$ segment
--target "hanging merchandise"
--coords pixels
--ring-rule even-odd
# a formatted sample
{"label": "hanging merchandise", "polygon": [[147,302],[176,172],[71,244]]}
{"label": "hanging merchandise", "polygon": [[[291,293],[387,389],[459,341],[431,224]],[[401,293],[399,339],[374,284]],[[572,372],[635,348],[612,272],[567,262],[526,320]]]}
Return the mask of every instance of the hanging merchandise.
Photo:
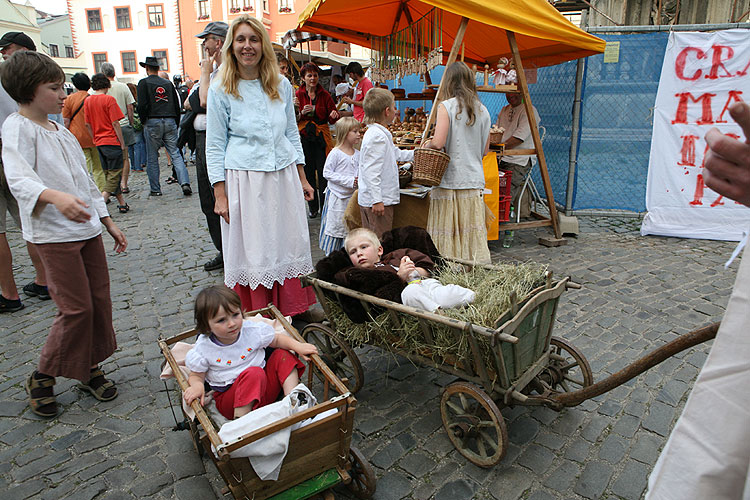
{"label": "hanging merchandise", "polygon": [[371,41],[372,52],[371,59],[371,79],[377,83],[382,83],[388,80],[397,80],[399,86],[403,77],[410,75],[419,75],[420,81],[424,81],[424,75],[442,64],[443,60],[442,33],[443,11],[433,8],[415,22],[400,30],[383,37],[372,36]]}

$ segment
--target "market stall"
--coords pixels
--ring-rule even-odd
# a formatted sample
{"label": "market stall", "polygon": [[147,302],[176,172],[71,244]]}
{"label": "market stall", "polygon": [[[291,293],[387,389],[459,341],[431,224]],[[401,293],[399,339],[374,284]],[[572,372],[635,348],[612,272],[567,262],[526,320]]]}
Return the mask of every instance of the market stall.
{"label": "market stall", "polygon": [[[425,74],[429,84],[429,69],[439,64],[449,65],[460,57],[469,65],[475,65],[482,71],[495,66],[504,56],[514,62],[518,82],[514,85],[482,86],[480,91],[521,92],[533,134],[534,148],[527,150],[507,150],[505,154],[533,154],[537,156],[550,214],[546,217],[536,214],[538,221],[502,224],[501,230],[551,226],[555,237],[539,239],[542,244],[552,245],[564,244],[560,229],[547,167],[523,69],[552,65],[602,52],[606,42],[575,27],[545,0],[468,1],[426,0],[313,0],[300,15],[298,28],[330,36],[377,50],[379,60],[374,62],[375,73],[398,78],[406,74]],[[434,98],[433,111],[442,99],[440,86]],[[433,112],[426,123],[425,138],[429,133],[434,119]],[[447,55],[442,49],[450,44],[451,48]]]}

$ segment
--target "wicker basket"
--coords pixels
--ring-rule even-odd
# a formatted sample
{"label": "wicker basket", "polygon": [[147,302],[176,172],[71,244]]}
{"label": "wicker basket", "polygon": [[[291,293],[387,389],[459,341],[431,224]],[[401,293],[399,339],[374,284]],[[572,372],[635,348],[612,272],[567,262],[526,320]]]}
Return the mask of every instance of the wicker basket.
{"label": "wicker basket", "polygon": [[503,132],[490,132],[489,136],[489,140],[490,144],[498,144],[502,143]]}
{"label": "wicker basket", "polygon": [[413,182],[421,185],[430,186],[435,186],[439,185],[450,160],[450,156],[443,152],[428,148],[417,148],[414,153],[413,170]]}

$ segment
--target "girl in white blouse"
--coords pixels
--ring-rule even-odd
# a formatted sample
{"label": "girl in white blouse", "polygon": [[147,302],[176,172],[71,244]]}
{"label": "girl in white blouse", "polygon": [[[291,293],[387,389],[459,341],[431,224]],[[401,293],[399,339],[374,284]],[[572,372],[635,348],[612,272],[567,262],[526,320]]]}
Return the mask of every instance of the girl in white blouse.
{"label": "girl in white blouse", "polygon": [[[255,409],[274,402],[282,389],[287,395],[298,384],[305,367],[289,350],[293,350],[306,360],[308,355],[317,353],[317,349],[313,344],[299,342],[284,333],[278,334],[268,324],[243,320],[240,297],[234,291],[221,285],[204,288],[196,298],[194,313],[197,331],[202,332],[195,345],[186,355],[186,367],[191,370],[189,377],[189,386],[183,396],[188,405],[197,398],[204,405],[204,381],[214,390],[213,397],[218,410],[228,419],[238,418]],[[266,362],[265,347],[276,348]]]}
{"label": "girl in white blouse", "polygon": [[348,203],[358,186],[359,152],[355,147],[361,142],[361,123],[352,117],[346,117],[339,120],[336,124],[336,144],[327,157],[323,171],[323,175],[327,181],[326,195],[321,217],[321,227],[319,237],[319,245],[326,255],[343,247],[347,231],[344,221],[344,216]]}
{"label": "girl in white blouse", "polygon": [[116,350],[107,264],[101,233],[102,224],[114,239],[116,253],[123,252],[128,245],[124,233],[112,222],[100,192],[87,172],[84,154],[75,136],[65,128],[48,120],[47,115],[60,113],[66,95],[63,87],[64,71],[48,56],[32,51],[19,51],[0,66],[0,76],[4,88],[19,105],[19,111],[6,118],[2,128],[2,159],[9,188],[18,202],[24,239],[36,245],[46,270],[49,292],[59,309],[42,350],[38,367],[25,381],[32,411],[43,418],[57,415],[57,404],[53,390],[56,375],[80,380],[78,387],[89,392],[100,401],[108,401],[117,397],[117,389],[98,367]]}

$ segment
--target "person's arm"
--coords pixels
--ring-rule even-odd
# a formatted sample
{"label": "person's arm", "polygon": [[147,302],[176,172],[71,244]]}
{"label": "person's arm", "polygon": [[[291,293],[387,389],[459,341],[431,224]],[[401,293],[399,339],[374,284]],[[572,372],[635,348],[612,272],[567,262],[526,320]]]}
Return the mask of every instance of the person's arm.
{"label": "person's arm", "polygon": [[335,123],[340,117],[339,113],[336,109],[336,104],[328,91],[324,91],[324,100],[326,108],[328,119],[329,124]]}
{"label": "person's arm", "polygon": [[705,138],[709,148],[705,161],[704,178],[706,186],[710,188],[719,194],[750,207],[750,106],[744,102],[738,102],[729,107],[730,116],[734,119],[741,128],[745,136],[745,142],[723,134],[718,129],[713,128],[706,134]]}
{"label": "person's arm", "polygon": [[363,147],[360,152],[360,171],[359,175],[360,185],[364,184],[373,203],[372,207],[376,215],[382,215],[384,211],[383,198],[381,188],[381,176],[383,165],[383,159],[386,155],[387,148],[392,146],[387,143],[387,137],[378,131],[368,138],[368,142],[367,147]]}
{"label": "person's arm", "polygon": [[309,360],[309,355],[318,353],[317,347],[315,345],[308,343],[302,343],[285,334],[275,334],[273,342],[270,345],[270,347],[295,351],[303,360]]}
{"label": "person's arm", "polygon": [[206,373],[197,373],[191,371],[188,380],[188,387],[183,394],[183,398],[189,406],[192,402],[192,401],[199,398],[202,407],[204,404],[205,389],[204,384]]}
{"label": "person's arm", "polygon": [[117,253],[121,253],[126,250],[127,246],[127,240],[124,234],[114,222],[108,214],[106,217],[100,218],[101,223],[102,223],[115,242],[114,251]]}
{"label": "person's arm", "polygon": [[444,148],[445,146],[450,128],[450,118],[447,110],[445,107],[444,103],[441,102],[438,107],[435,129],[435,132],[432,138],[426,141],[424,147],[439,150]]}
{"label": "person's arm", "polygon": [[132,127],[134,120],[134,108],[132,103],[128,103],[126,108],[128,120],[129,123]]}
{"label": "person's arm", "polygon": [[210,86],[211,74],[213,70],[215,60],[215,56],[208,56],[207,51],[202,47],[202,52],[203,58],[200,63],[201,74],[199,82],[199,87],[198,89],[201,107],[205,108],[207,107],[209,86]]}
{"label": "person's arm", "polygon": [[176,89],[173,84],[169,83],[169,88],[171,88],[172,100],[173,104],[173,108],[176,115],[174,119],[177,127],[179,127],[180,120],[181,116],[181,100],[179,95]]}
{"label": "person's arm", "polygon": [[148,95],[146,79],[142,79],[137,86],[137,110],[141,121],[144,126],[148,118],[150,110],[150,100]]}

